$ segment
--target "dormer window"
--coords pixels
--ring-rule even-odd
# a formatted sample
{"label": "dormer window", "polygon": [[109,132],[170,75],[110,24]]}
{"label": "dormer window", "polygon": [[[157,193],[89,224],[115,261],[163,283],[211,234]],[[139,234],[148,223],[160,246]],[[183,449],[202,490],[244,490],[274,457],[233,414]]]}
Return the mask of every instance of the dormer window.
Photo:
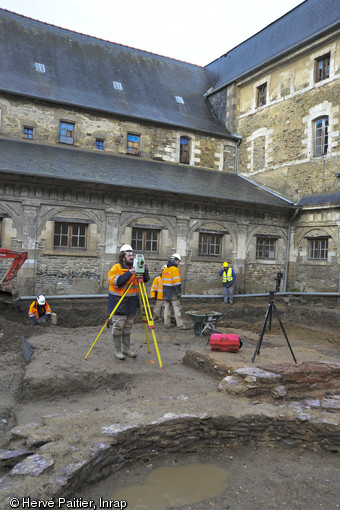
{"label": "dormer window", "polygon": [[45,65],[40,63],[35,63],[35,67],[37,72],[45,73]]}
{"label": "dormer window", "polygon": [[122,86],[121,82],[113,81],[113,86],[115,90],[121,90],[119,91],[123,90],[122,87]]}
{"label": "dormer window", "polygon": [[182,97],[180,96],[175,96],[176,102],[180,104],[184,104],[184,101]]}

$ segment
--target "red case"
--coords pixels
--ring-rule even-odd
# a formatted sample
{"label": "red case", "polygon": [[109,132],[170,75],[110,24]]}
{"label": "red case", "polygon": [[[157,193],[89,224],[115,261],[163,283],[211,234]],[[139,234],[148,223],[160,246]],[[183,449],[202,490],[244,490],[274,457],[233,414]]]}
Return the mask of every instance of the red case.
{"label": "red case", "polygon": [[210,339],[210,346],[212,351],[236,352],[238,351],[242,344],[237,334],[228,334],[212,333]]}

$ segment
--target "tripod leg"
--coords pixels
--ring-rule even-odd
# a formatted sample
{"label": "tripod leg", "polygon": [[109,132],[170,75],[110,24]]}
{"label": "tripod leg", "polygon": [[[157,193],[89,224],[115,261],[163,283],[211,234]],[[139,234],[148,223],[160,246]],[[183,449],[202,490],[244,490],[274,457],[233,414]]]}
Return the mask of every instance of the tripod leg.
{"label": "tripod leg", "polygon": [[132,283],[130,283],[130,284],[127,289],[126,289],[118,302],[112,311],[109,317],[102,328],[85,357],[84,360],[86,360],[94,346],[97,341],[105,328],[106,327],[108,322],[112,317],[115,312],[131,287],[132,285]]}
{"label": "tripod leg", "polygon": [[149,340],[148,329],[148,323],[141,297],[141,292],[139,292],[139,298],[140,306],[142,317],[142,321],[144,325],[146,338],[148,355],[149,354],[151,354],[150,344]]}
{"label": "tripod leg", "polygon": [[280,325],[282,331],[284,335],[291,353],[293,358],[295,362],[296,364],[297,362],[297,361],[294,354],[289,341],[286,333],[280,318],[279,313],[275,305],[275,304],[273,305],[276,315],[276,316]]}
{"label": "tripod leg", "polygon": [[138,281],[140,297],[143,304],[148,325],[151,330],[151,332],[153,339],[160,367],[162,370],[162,363],[155,334],[154,329],[154,324],[149,303],[144,282],[141,278]]}
{"label": "tripod leg", "polygon": [[260,353],[260,349],[262,342],[266,326],[268,318],[271,312],[271,304],[269,304],[266,313],[265,318],[263,322],[259,336],[259,337],[255,350],[252,360],[253,363],[257,354],[258,355]]}
{"label": "tripod leg", "polygon": [[269,317],[269,323],[268,330],[271,331],[272,319],[272,306],[270,306]]}

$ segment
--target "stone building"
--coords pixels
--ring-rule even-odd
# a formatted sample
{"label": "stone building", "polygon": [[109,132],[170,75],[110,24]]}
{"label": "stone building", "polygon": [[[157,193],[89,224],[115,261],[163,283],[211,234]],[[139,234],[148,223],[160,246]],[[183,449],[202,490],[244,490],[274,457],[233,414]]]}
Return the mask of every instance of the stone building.
{"label": "stone building", "polygon": [[65,30],[0,9],[1,76],[0,81],[0,246],[29,252],[29,258],[16,278],[21,294],[96,294],[106,292],[108,271],[121,244],[128,243],[145,256],[152,275],[156,275],[174,251],[182,254],[181,272],[185,294],[221,294],[218,272],[224,259],[230,261],[237,274],[237,292],[263,292],[275,286],[274,280],[278,270],[285,274],[285,288],[337,291],[339,283],[339,208],[340,200],[339,157],[339,14],[340,0],[307,0],[281,18],[204,68]]}

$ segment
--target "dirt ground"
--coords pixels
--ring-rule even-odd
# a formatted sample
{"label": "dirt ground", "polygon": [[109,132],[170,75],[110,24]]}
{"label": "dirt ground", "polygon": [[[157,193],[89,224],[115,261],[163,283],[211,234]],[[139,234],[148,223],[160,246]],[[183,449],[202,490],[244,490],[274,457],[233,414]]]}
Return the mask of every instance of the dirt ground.
{"label": "dirt ground", "polygon": [[[180,331],[175,328],[166,330],[162,324],[156,324],[155,333],[160,356],[158,358],[152,336],[149,335],[151,354],[147,349],[144,325],[138,319],[133,331],[133,348],[138,354],[137,359],[115,360],[111,332],[106,327],[85,361],[84,359],[104,324],[106,317],[106,299],[91,300],[49,300],[53,312],[57,313],[57,325],[32,327],[27,318],[28,303],[20,301],[10,304],[0,303],[0,345],[2,353],[0,365],[0,379],[3,390],[0,406],[0,449],[9,445],[9,430],[16,425],[39,421],[45,414],[74,412],[81,409],[102,410],[117,404],[129,404],[147,399],[177,399],[181,402],[191,396],[204,395],[213,399],[217,392],[217,378],[182,364],[186,351],[192,349],[203,352],[209,349],[208,338],[194,335],[192,318],[184,314],[189,331]],[[340,306],[334,298],[304,300],[300,298],[276,299],[276,305],[298,362],[320,360],[340,362]],[[218,327],[221,331],[238,333],[243,342],[243,348],[236,354],[228,353],[231,365],[252,366],[251,361],[268,305],[266,298],[236,299],[228,317],[219,322]],[[319,483],[315,470],[312,475],[309,461],[299,462],[300,453],[288,449],[280,451],[280,463],[288,469],[283,476],[289,477],[289,470],[299,469],[304,483],[294,486],[296,503],[288,508],[305,508],[310,491],[319,494]],[[270,330],[265,333],[261,352],[254,364],[294,362],[275,316]],[[327,498],[318,497],[310,508],[338,508],[336,485],[340,475],[339,456],[325,453],[318,457],[320,461],[316,469],[326,469],[328,461],[333,471],[327,475]],[[263,460],[261,475],[264,480],[270,479],[274,468],[277,491],[272,492],[271,485],[266,482],[275,508],[282,508],[277,499],[284,495],[278,481],[279,471],[277,453],[273,455],[259,448],[256,454]],[[224,313],[227,307],[222,301],[212,300],[191,301],[183,300],[183,312],[195,310],[202,314],[214,310]],[[250,491],[242,493],[242,506],[223,506],[223,498],[212,500],[206,508],[246,508],[255,494]],[[252,485],[255,491],[260,476],[253,461],[243,453],[244,461],[252,472],[248,486]],[[24,363],[22,347],[23,336],[33,346],[33,353],[29,363]],[[292,468],[292,454],[299,466]],[[263,494],[259,492],[259,503],[264,504]],[[310,452],[310,463],[316,465]],[[184,508],[204,508],[198,505]],[[234,486],[235,499],[239,492]]]}

